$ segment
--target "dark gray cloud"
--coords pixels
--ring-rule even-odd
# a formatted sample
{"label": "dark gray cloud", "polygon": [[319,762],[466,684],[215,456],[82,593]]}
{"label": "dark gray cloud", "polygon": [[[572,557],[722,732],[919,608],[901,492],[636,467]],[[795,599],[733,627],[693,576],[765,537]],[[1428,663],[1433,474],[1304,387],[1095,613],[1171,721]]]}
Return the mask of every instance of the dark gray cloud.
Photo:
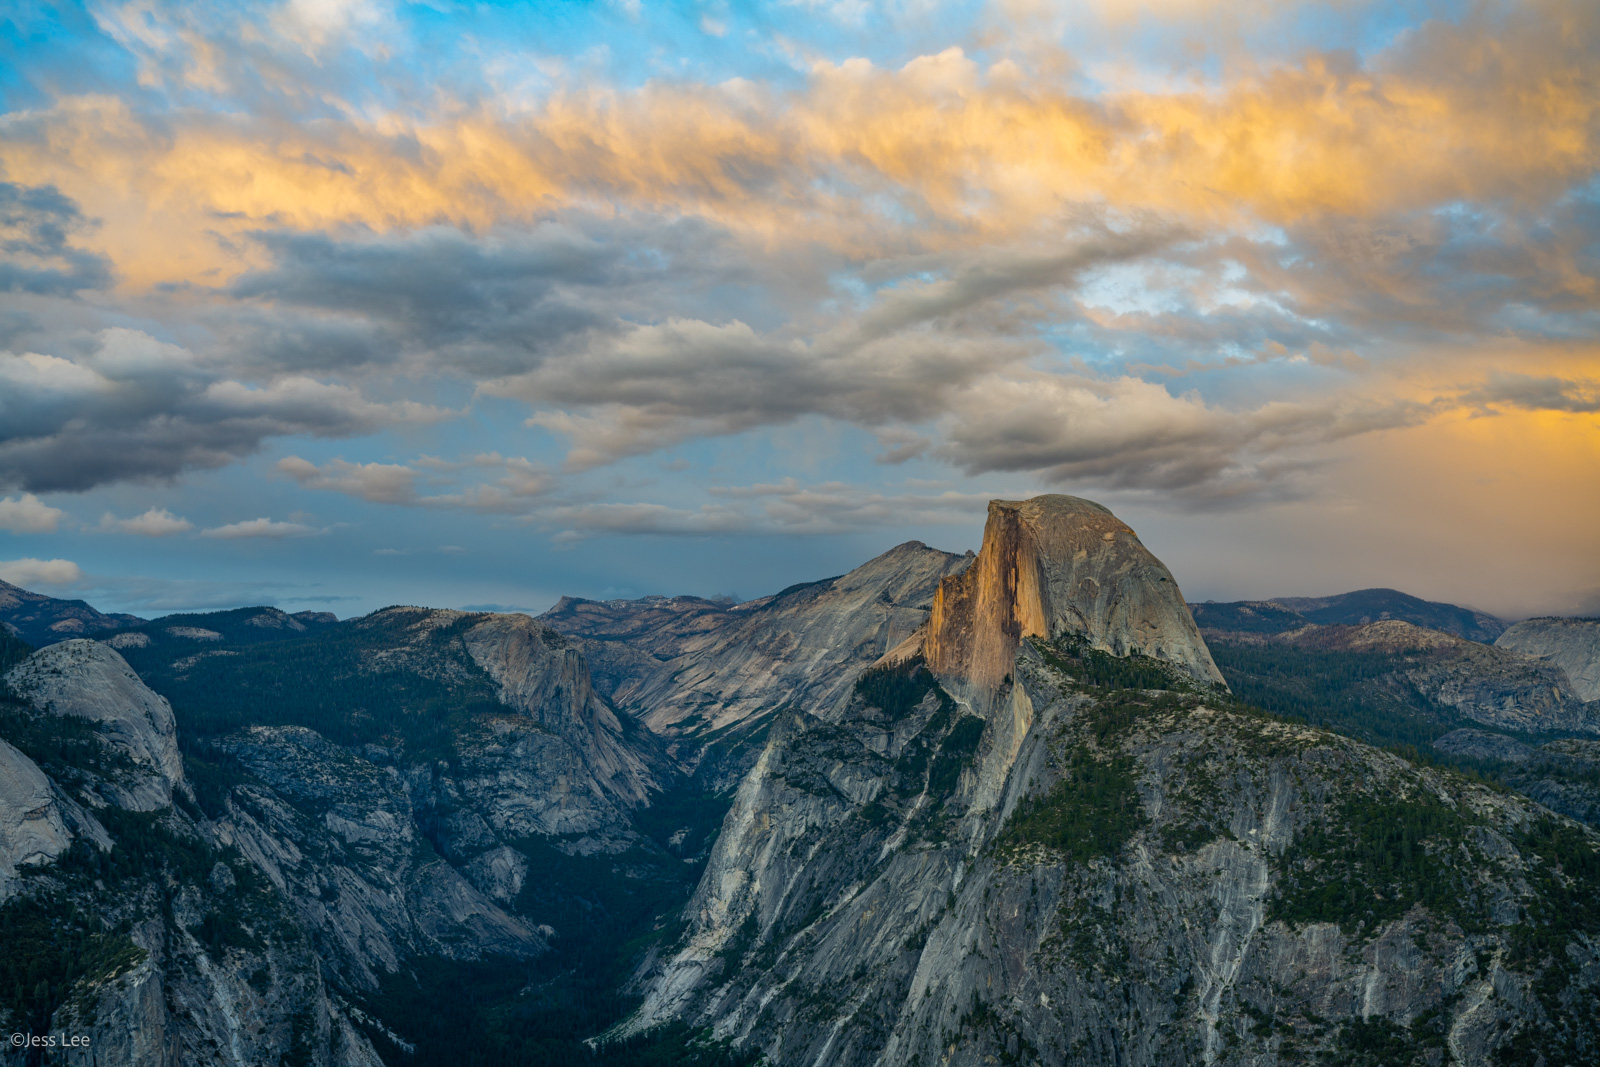
{"label": "dark gray cloud", "polygon": [[447,414],[436,407],[412,402],[376,403],[351,387],[290,376],[257,385],[243,383],[187,350],[125,327],[102,330],[91,353],[75,360],[33,353],[0,353],[0,485],[36,492],[85,489],[115,481],[171,478],[188,469],[217,468],[256,451],[267,438],[299,434],[326,437],[367,433],[399,422],[432,420]]}
{"label": "dark gray cloud", "polygon": [[111,262],[105,256],[73,245],[72,234],[92,227],[82,215],[75,203],[52,186],[29,187],[0,181],[0,292],[55,296],[67,296],[86,290],[106,288],[112,280]]}

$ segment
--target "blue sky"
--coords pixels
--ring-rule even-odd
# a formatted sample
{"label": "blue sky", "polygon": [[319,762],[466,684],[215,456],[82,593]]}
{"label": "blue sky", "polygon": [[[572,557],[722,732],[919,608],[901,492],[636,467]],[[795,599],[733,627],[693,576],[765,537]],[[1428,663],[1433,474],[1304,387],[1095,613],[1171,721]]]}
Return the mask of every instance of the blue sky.
{"label": "blue sky", "polygon": [[369,0],[202,5],[11,5],[0,34],[0,579],[143,614],[260,602],[354,614],[394,602],[545,608],[559,595],[758,594],[845,570],[910,537],[957,551],[978,546],[986,500],[1056,490],[1100,499],[1133,524],[1194,598],[1316,594],[1380,584],[1511,614],[1600,611],[1600,356],[1596,356],[1600,14],[1582,2],[1449,4],[1131,2],[387,4]]}

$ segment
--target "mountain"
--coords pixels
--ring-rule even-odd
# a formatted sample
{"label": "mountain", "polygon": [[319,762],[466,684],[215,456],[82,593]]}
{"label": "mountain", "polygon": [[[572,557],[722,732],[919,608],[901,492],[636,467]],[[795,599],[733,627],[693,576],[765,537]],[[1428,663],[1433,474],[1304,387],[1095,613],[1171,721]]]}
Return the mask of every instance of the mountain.
{"label": "mountain", "polygon": [[1394,620],[1480,642],[1493,642],[1506,628],[1506,624],[1496,616],[1451,604],[1427,601],[1392,589],[1376,588],[1324,597],[1280,597],[1260,602],[1203,603],[1191,605],[1196,621],[1202,628],[1255,632],[1284,632],[1306,623],[1358,626],[1386,620]]}
{"label": "mountain", "polygon": [[1393,620],[1357,626],[1308,624],[1284,633],[1202,630],[1233,690],[1264,708],[1344,730],[1371,742],[1426,744],[1452,729],[1472,723],[1531,736],[1564,733],[1600,735],[1600,702],[1584,701],[1565,672],[1552,662],[1501,647],[1465,640],[1454,635]]}
{"label": "mountain", "polygon": [[914,541],[896,547],[842,576],[790,587],[776,594],[737,605],[691,597],[659,597],[601,602],[565,598],[539,619],[574,641],[593,665],[600,690],[619,708],[632,713],[652,731],[672,739],[672,751],[693,766],[710,750],[718,755],[707,775],[729,785],[750,765],[773,715],[785,706],[828,707],[847,698],[855,675],[911,634],[925,620],[941,580],[965,569],[972,558],[943,552]]}
{"label": "mountain", "polygon": [[1516,623],[1494,641],[1498,647],[1544,659],[1563,670],[1569,679],[1574,692],[1583,700],[1600,702],[1600,618],[1535,618]]}
{"label": "mountain", "polygon": [[1064,1062],[1087,1064],[1584,1062],[1600,1047],[1600,836],[1529,801],[1334,734],[1251,710],[1218,685],[1202,639],[1171,611],[1170,575],[1099,507],[1067,497],[993,505],[982,551],[965,576],[942,583],[927,628],[857,680],[845,704],[785,711],[739,790],[675,942],[664,944],[637,976],[645,1002],[618,1033],[683,1021],[779,1064],[893,1065]]}
{"label": "mountain", "polygon": [[[168,702],[140,683],[113,649],[77,638],[37,651],[6,673],[0,727],[8,741],[0,751],[7,831],[0,855],[0,937],[0,987],[8,1031],[86,1038],[96,1063],[140,1065],[279,1062],[281,1058],[307,1064],[379,1065],[378,1057],[325,982],[314,945],[262,868],[183,809],[193,805]],[[11,1049],[9,1062],[28,1063],[27,1054]],[[19,828],[12,812],[29,804]]]}
{"label": "mountain", "polygon": [[933,673],[947,679],[959,678],[987,694],[1008,674],[1021,639],[1071,634],[1088,647],[1120,657],[1141,656],[1171,663],[1203,684],[1223,681],[1168,570],[1142,546],[1134,532],[1100,505],[1073,497],[1051,495],[1020,502],[995,500],[990,502],[982,549],[972,567],[941,582],[927,624],[892,653],[893,662],[924,656]]}
{"label": "mountain", "polygon": [[132,615],[102,613],[80,600],[64,600],[53,598],[0,581],[0,629],[17,636],[34,647],[54,642],[140,624],[146,621]]}
{"label": "mountain", "polygon": [[[1600,838],[1577,821],[1600,815],[1600,744],[1562,663],[1399,621],[1317,623],[1285,607],[1237,609],[1233,630],[1198,629],[1171,574],[1111,512],[1087,500],[993,501],[980,552],[957,556],[909,542],[846,574],[742,604],[688,597],[562,602],[543,618],[398,606],[350,620],[260,607],[135,621],[38,648],[0,632],[0,1021],[14,1033],[82,1034],[105,1065],[508,1066],[1072,1063],[1560,1064],[1592,1061],[1600,1040]],[[0,1049],[0,1064],[44,1063],[44,1050]]]}
{"label": "mountain", "polygon": [[0,809],[0,1014],[12,1029],[87,1034],[101,1064],[394,1064],[451,1062],[596,1063],[580,1042],[620,1015],[612,975],[629,942],[686,899],[726,802],[685,795],[658,741],[594,694],[583,658],[557,633],[527,617],[395,608],[344,623],[309,625],[266,608],[165,620],[95,641],[67,640],[34,652],[8,636],[0,721]]}

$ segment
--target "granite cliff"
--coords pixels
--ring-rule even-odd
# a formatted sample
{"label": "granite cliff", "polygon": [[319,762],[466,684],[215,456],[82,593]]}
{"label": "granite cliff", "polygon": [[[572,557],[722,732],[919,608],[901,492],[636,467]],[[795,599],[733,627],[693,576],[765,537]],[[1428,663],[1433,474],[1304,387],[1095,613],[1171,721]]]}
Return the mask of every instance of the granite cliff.
{"label": "granite cliff", "polygon": [[1495,641],[1496,647],[1540,658],[1564,671],[1575,694],[1584,701],[1600,701],[1600,619],[1536,618],[1517,623],[1500,635]]}
{"label": "granite cliff", "polygon": [[[560,635],[529,618],[396,608],[329,629],[269,611],[123,630],[104,643],[73,639],[28,654],[6,672],[0,748],[0,921],[15,953],[0,969],[0,987],[25,974],[49,979],[0,1004],[13,1030],[84,1034],[93,1050],[50,1062],[157,1065],[279,1063],[371,1065],[408,1058],[418,1019],[384,1008],[419,968],[536,966],[556,938],[580,933],[547,925],[548,888],[527,886],[530,867],[548,879],[563,855],[622,856],[639,879],[685,863],[634,829],[630,815],[661,796],[670,769],[657,744],[593,693],[583,659]],[[171,705],[130,668],[124,651],[184,709],[187,752]],[[28,1054],[0,1049],[0,1062],[25,1062]]]}
{"label": "granite cliff", "polygon": [[858,679],[846,704],[784,713],[742,784],[677,938],[638,973],[644,1003],[621,1033],[682,1019],[782,1064],[1193,1063],[1385,1062],[1404,1063],[1578,1062],[1600,1050],[1594,1007],[1600,979],[1600,838],[1537,804],[1242,705],[1219,686],[1203,641],[1169,610],[1177,591],[1104,509],[1061,500],[995,505],[979,559],[958,582],[947,579],[927,630]]}
{"label": "granite cliff", "polygon": [[[542,619],[397,606],[354,620],[261,608],[121,622],[86,641],[54,629],[38,652],[0,632],[0,1007],[13,1030],[88,1033],[93,1050],[49,1061],[102,1064],[743,1064],[1236,1063],[1590,1063],[1600,1049],[1600,839],[1567,816],[1596,818],[1594,719],[1567,641],[1526,632],[1497,648],[1408,623],[1394,613],[1488,626],[1384,589],[1318,603],[1200,606],[1236,629],[1198,631],[1170,573],[1111,512],[1089,501],[1053,496],[992,503],[981,552],[958,556],[908,542],[846,574],[743,604],[687,597],[562,602]],[[1359,739],[1425,746],[1495,785],[1373,748]],[[0,1049],[0,1063],[38,1063],[29,1053]],[[1252,705],[1277,699],[1286,719]]]}
{"label": "granite cliff", "polygon": [[1022,639],[1072,637],[1117,656],[1141,655],[1172,664],[1202,684],[1223,682],[1170,572],[1140,543],[1134,531],[1097,503],[1067,496],[1047,495],[1020,502],[991,501],[981,550],[972,566],[941,581],[926,625],[890,653],[891,662],[922,656],[936,677],[984,692],[994,691],[1008,674]]}
{"label": "granite cliff", "polygon": [[752,761],[771,717],[783,706],[832,707],[847,698],[855,676],[923,625],[942,579],[965,569],[972,559],[908,541],[842,576],[794,586],[773,595],[736,605],[690,597],[654,597],[641,600],[597,602],[564,598],[539,620],[571,638],[593,665],[605,697],[668,739],[675,756],[696,767],[709,748],[714,755],[707,779],[730,786]]}

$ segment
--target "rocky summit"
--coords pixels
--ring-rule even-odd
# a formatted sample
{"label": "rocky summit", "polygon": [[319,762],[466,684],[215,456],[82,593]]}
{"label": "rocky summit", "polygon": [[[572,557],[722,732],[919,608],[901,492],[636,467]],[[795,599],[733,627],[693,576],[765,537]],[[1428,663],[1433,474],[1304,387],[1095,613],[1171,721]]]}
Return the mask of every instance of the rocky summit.
{"label": "rocky summit", "polygon": [[562,601],[541,617],[394,606],[354,620],[257,608],[143,620],[13,600],[96,625],[0,632],[0,1003],[9,1032],[84,1036],[72,1049],[0,1048],[5,1065],[622,1065],[921,1067],[974,1064],[1552,1065],[1600,1061],[1600,723],[1592,620],[1532,620],[1501,633],[1453,610],[1385,589],[1312,601],[1187,606],[1171,573],[1109,509],[1071,496],[993,502],[976,554],[905,543],[849,572],[741,604],[693,597]]}
{"label": "rocky summit", "polygon": [[620,1033],[683,1019],[778,1063],[833,1064],[1448,1062],[1575,1062],[1599,1048],[1600,853],[1594,833],[1524,800],[1244,705],[1227,693],[1166,572],[1105,509],[1068,498],[992,504],[984,546],[964,576],[944,580],[927,629],[857,681],[851,703],[826,715],[789,715],[742,784],[676,943],[664,945],[640,973],[645,1002]]}

